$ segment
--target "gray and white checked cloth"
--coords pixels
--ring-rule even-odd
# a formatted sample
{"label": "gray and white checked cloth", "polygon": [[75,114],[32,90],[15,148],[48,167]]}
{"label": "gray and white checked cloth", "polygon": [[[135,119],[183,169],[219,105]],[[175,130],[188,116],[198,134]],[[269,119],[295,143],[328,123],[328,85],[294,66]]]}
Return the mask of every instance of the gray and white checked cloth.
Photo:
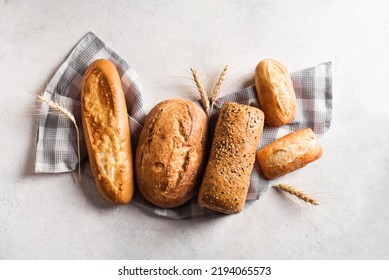
{"label": "gray and white checked cloth", "polygon": [[[146,114],[143,108],[141,83],[135,71],[124,60],[93,33],[89,32],[76,46],[65,61],[56,72],[44,91],[43,96],[64,106],[74,115],[80,130],[80,146],[83,175],[93,181],[93,177],[87,159],[87,152],[83,136],[80,105],[80,100],[82,76],[90,63],[97,59],[104,58],[111,60],[117,67],[121,80],[126,99],[130,123],[133,152],[135,150]],[[291,74],[297,98],[297,115],[293,122],[280,128],[272,128],[265,125],[258,149],[290,132],[309,127],[319,136],[327,132],[331,124],[332,110],[332,81],[331,62],[326,62]],[[65,117],[60,115],[42,103],[37,135],[35,173],[51,173],[76,171],[78,165],[76,135],[74,125]],[[192,219],[223,214],[199,207],[195,197],[183,205],[172,209],[164,209],[154,206],[145,200],[137,189],[134,198],[130,205],[135,205],[149,213],[173,219]],[[224,102],[231,101],[259,107],[254,85],[240,91],[221,97],[216,101],[210,120],[210,134],[212,136],[218,112]],[[256,162],[251,176],[251,180],[247,198],[246,207],[259,198],[268,188],[271,181],[264,178],[257,162]]]}

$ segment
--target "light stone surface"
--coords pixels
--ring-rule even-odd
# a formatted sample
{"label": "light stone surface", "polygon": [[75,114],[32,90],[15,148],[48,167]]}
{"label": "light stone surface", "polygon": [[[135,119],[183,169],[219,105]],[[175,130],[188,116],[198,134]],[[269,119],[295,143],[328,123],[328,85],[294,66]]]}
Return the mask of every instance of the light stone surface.
{"label": "light stone surface", "polygon": [[[0,259],[389,259],[389,128],[389,71],[389,2],[385,0],[369,1],[221,1],[26,1],[0,0],[0,135]],[[333,120],[331,129],[321,140],[324,151],[323,158],[305,168],[274,181],[293,184],[316,197],[322,204],[318,207],[310,207],[271,189],[239,215],[191,221],[176,221],[150,216],[133,205],[113,207],[103,200],[93,186],[78,184],[75,176],[70,174],[33,174],[36,121],[33,96],[40,91],[74,46],[88,31],[93,31],[124,58],[138,73],[143,83],[146,110],[165,99],[179,97],[194,99],[197,95],[190,78],[189,65],[195,65],[203,77],[208,76],[210,83],[226,62],[232,67],[222,93],[228,93],[254,83],[254,67],[261,59],[269,57],[282,61],[291,72],[327,61],[333,61]]]}

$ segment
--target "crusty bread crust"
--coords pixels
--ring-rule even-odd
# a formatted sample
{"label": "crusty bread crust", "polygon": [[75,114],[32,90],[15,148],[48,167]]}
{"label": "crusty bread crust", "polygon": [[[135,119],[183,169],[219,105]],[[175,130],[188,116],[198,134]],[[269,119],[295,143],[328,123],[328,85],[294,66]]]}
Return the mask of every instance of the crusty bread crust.
{"label": "crusty bread crust", "polygon": [[269,144],[257,152],[257,157],[261,168],[264,174],[269,180],[286,174],[296,170],[321,157],[323,151],[318,139],[314,133],[309,127],[289,134]]}
{"label": "crusty bread crust", "polygon": [[170,99],[162,102],[156,105],[150,112],[147,117],[139,139],[136,154],[136,161],[135,165],[137,185],[145,198],[154,205],[164,208],[172,208],[183,204],[191,198],[197,192],[199,177],[202,168],[207,131],[207,119],[203,110],[197,105],[191,101],[182,99]]}
{"label": "crusty bread crust", "polygon": [[285,66],[281,64],[281,63],[271,59],[264,59],[256,66],[255,82],[257,93],[261,108],[265,115],[265,120],[271,127],[278,127],[289,123],[294,120],[296,113],[296,98],[291,78]]}
{"label": "crusty bread crust", "polygon": [[264,123],[264,113],[259,109],[254,107],[231,102],[224,103],[220,112],[216,126],[209,158],[198,197],[198,202],[200,206],[230,214],[240,212],[244,207],[249,185],[251,173],[254,165],[256,149],[259,143]]}
{"label": "crusty bread crust", "polygon": [[89,160],[97,187],[103,197],[115,204],[124,204],[129,203],[133,196],[134,186],[133,161],[128,117],[125,99],[120,79],[116,68],[113,63],[108,60],[102,59],[94,62],[89,66],[83,78],[82,89],[81,106],[83,127],[86,144],[88,152]]}

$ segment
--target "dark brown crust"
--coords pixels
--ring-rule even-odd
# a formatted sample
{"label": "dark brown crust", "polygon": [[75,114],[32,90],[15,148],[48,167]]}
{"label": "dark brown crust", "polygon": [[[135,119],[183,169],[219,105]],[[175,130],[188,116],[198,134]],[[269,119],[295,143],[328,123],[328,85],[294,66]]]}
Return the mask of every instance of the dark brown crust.
{"label": "dark brown crust", "polygon": [[82,118],[84,134],[90,163],[96,185],[102,196],[111,202],[117,204],[125,204],[130,202],[133,196],[134,190],[134,185],[133,162],[128,117],[124,94],[119,76],[116,68],[113,63],[108,60],[101,59],[93,62],[88,68],[83,78],[82,88],[81,105]]}
{"label": "dark brown crust", "polygon": [[296,170],[321,157],[323,150],[315,134],[309,127],[289,134],[269,144],[257,152],[257,157],[261,168],[264,174],[267,178],[272,179],[286,174]]}
{"label": "dark brown crust", "polygon": [[139,141],[136,153],[136,161],[135,166],[137,182],[140,191],[147,200],[158,207],[167,208],[175,207],[183,204],[191,198],[197,191],[197,185],[203,161],[207,129],[207,119],[205,113],[201,108],[191,101],[182,99],[173,99],[164,101],[156,105],[150,112],[147,117],[142,131],[140,135]]}
{"label": "dark brown crust", "polygon": [[294,120],[296,113],[296,98],[291,78],[286,67],[279,62],[271,59],[264,59],[256,66],[255,82],[258,98],[262,109],[265,115],[265,120],[271,127],[278,127],[287,124]]}
{"label": "dark brown crust", "polygon": [[253,167],[255,159],[255,152],[259,143],[264,123],[264,115],[262,111],[257,108],[230,102],[226,102],[223,106],[219,114],[209,158],[198,197],[198,202],[200,206],[230,214],[240,212],[244,207],[250,181],[250,177]]}

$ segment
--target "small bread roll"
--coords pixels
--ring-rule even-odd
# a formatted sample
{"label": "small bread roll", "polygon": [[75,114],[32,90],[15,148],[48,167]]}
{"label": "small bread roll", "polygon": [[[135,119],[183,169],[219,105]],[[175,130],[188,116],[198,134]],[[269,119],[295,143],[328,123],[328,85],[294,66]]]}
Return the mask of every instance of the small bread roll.
{"label": "small bread roll", "polygon": [[202,170],[207,131],[207,119],[206,115],[202,109],[192,101],[181,99],[173,99],[164,101],[158,104],[151,110],[146,119],[142,130],[140,136],[136,154],[136,172],[137,184],[142,195],[150,202],[158,207],[167,208],[175,207],[183,204],[196,194],[200,179],[199,177]]}
{"label": "small bread roll", "polygon": [[133,162],[128,116],[125,100],[120,78],[116,68],[113,63],[108,60],[103,59],[94,61],[89,67],[83,77],[81,103],[82,122],[89,160],[96,184],[98,189],[104,198],[115,204],[124,204],[129,203],[133,196],[134,190],[134,185]]}
{"label": "small bread roll", "polygon": [[255,82],[257,93],[261,108],[265,115],[265,120],[269,126],[278,127],[289,123],[294,120],[296,113],[296,98],[291,78],[285,66],[275,60],[269,59],[264,59],[256,66]]}
{"label": "small bread roll", "polygon": [[198,202],[201,207],[204,207],[228,214],[239,213],[244,207],[248,191],[251,173],[254,165],[256,148],[258,146],[264,123],[264,114],[260,109],[249,106],[231,102],[225,102],[221,109],[216,126],[209,158],[198,196]]}
{"label": "small bread roll", "polygon": [[289,134],[269,144],[257,152],[257,157],[261,168],[264,174],[269,180],[289,173],[303,167],[309,163],[312,162],[321,157],[323,151],[318,139],[314,133],[309,127]]}

